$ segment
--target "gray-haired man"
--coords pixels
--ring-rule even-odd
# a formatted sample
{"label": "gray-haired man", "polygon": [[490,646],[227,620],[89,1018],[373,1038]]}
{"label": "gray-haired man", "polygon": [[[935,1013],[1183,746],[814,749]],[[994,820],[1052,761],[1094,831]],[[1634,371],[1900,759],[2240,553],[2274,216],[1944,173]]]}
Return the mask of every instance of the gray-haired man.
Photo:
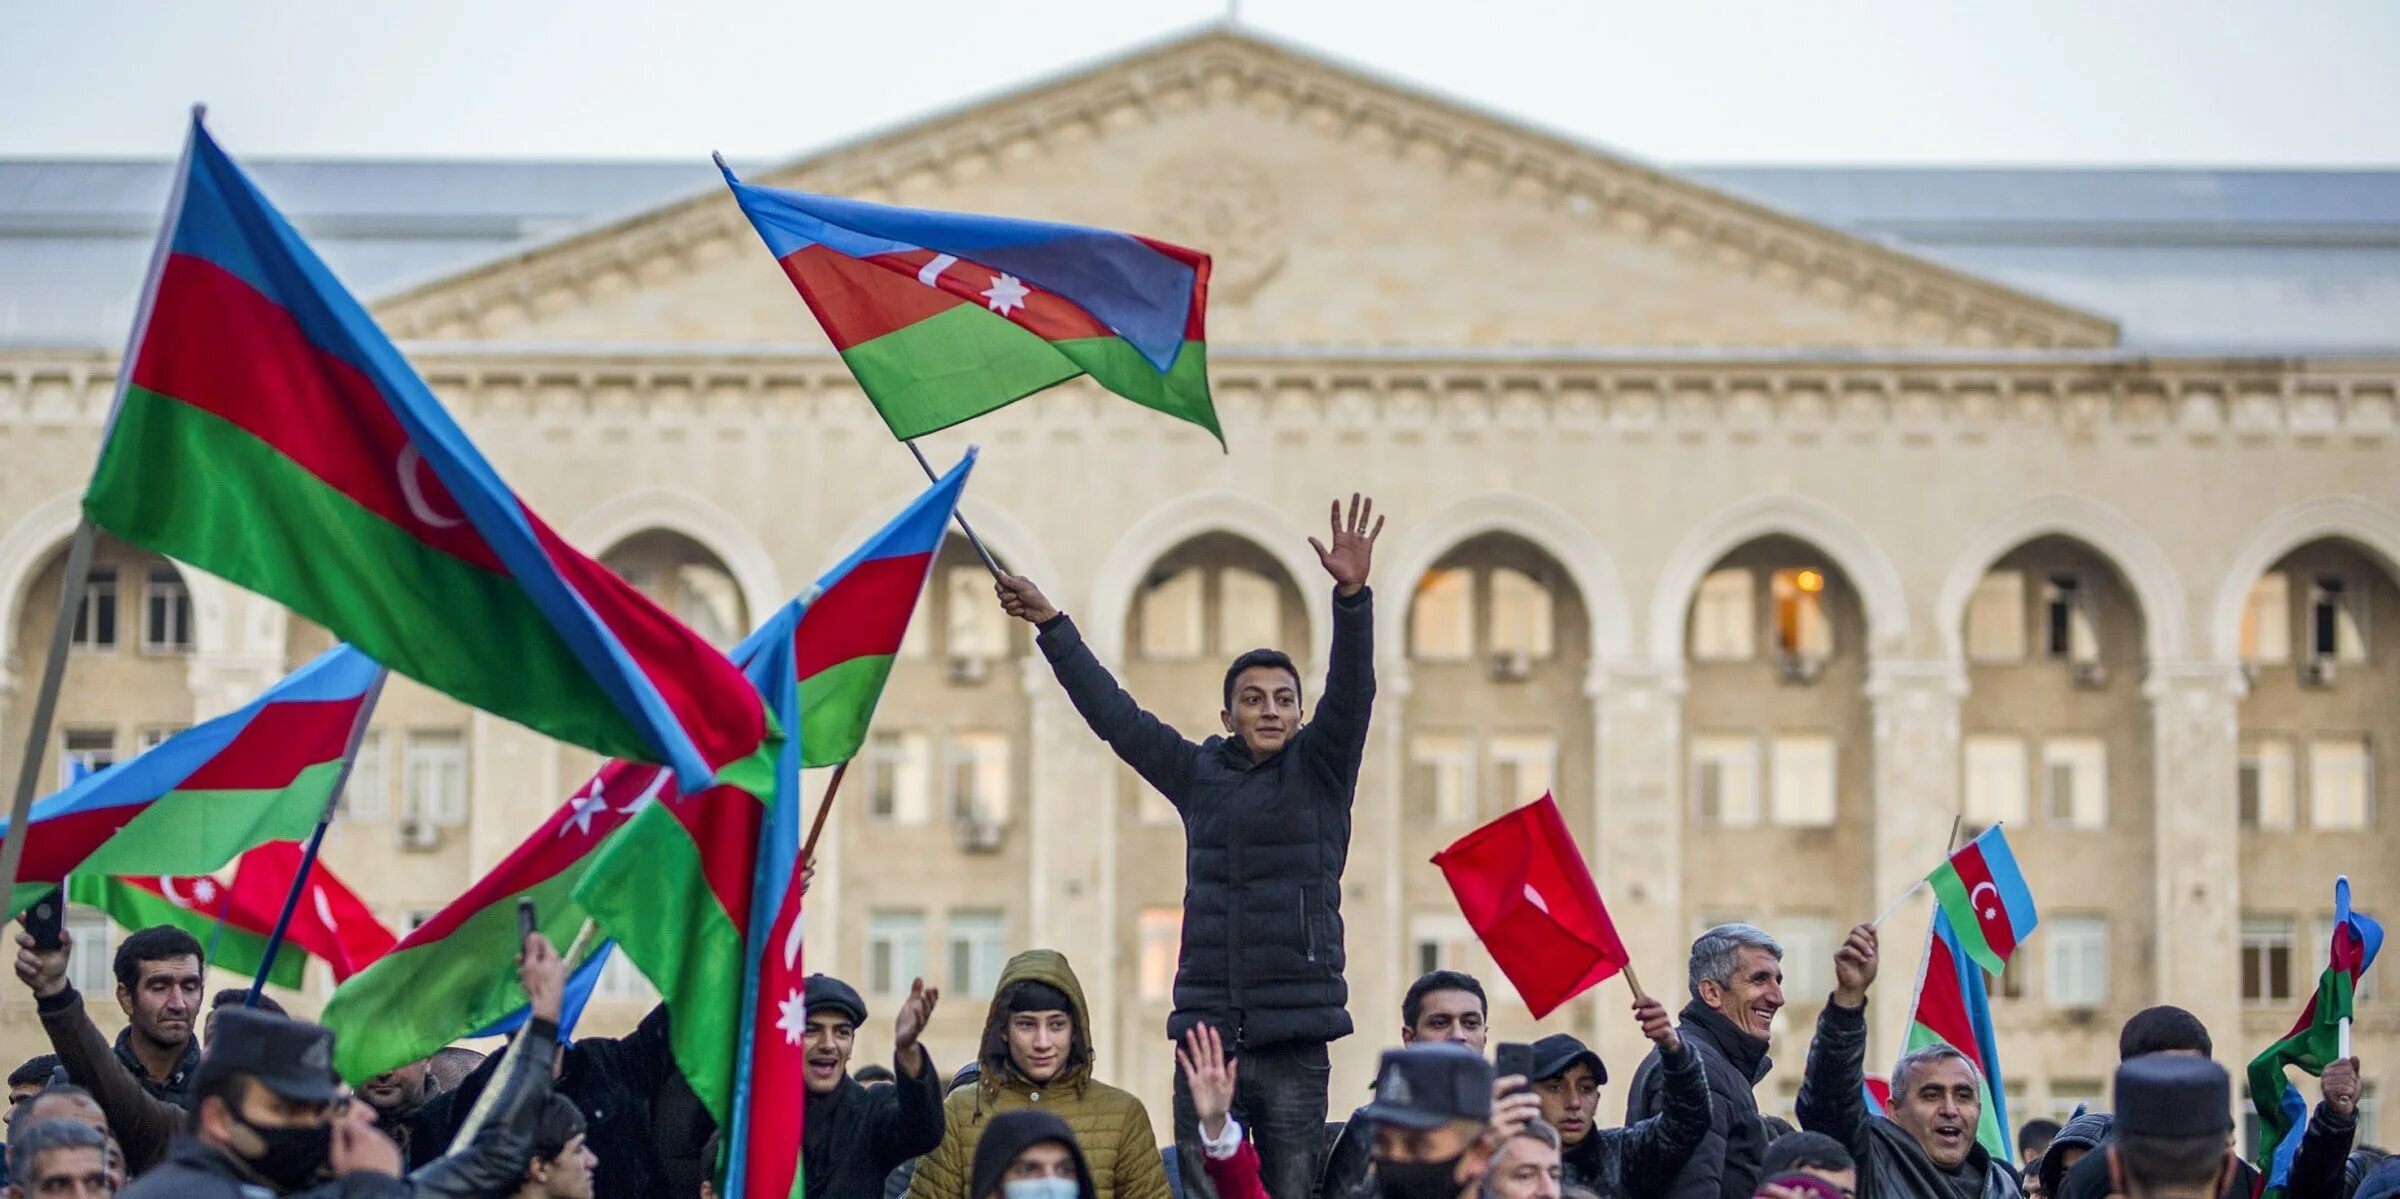
{"label": "gray-haired man", "polygon": [[1863,923],[1852,930],[1835,958],[1836,988],[1819,1018],[1796,1108],[1801,1128],[1840,1140],[1857,1160],[1858,1199],[2017,1199],[2020,1191],[2012,1171],[1977,1142],[1983,1078],[1974,1063],[1956,1048],[1936,1043],[1905,1055],[1894,1067],[1888,1120],[1878,1120],[1867,1108],[1862,1089],[1867,993],[1878,971],[1876,928]]}
{"label": "gray-haired man", "polygon": [[[1780,945],[1763,930],[1748,924],[1725,924],[1709,929],[1692,944],[1688,972],[1691,1001],[1682,1009],[1677,1032],[1684,1046],[1697,1053],[1709,1090],[1711,1129],[1662,1195],[1664,1199],[1749,1199],[1758,1186],[1769,1133],[1760,1117],[1753,1089],[1772,1067],[1767,1052],[1772,1019],[1784,1004]],[[1629,1127],[1664,1110],[1661,1054],[1655,1050],[1642,1063],[1630,1084],[1626,1120]]]}

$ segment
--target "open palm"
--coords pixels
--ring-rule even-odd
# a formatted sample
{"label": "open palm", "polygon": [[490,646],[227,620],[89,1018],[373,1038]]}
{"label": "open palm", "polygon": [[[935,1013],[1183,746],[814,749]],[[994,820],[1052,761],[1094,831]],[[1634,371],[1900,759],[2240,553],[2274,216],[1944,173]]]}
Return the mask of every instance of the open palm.
{"label": "open palm", "polygon": [[1346,517],[1340,500],[1333,501],[1331,509],[1331,548],[1312,537],[1310,542],[1322,565],[1334,579],[1344,595],[1355,594],[1365,583],[1370,571],[1374,544],[1383,526],[1383,520],[1372,516],[1372,499],[1353,492]]}

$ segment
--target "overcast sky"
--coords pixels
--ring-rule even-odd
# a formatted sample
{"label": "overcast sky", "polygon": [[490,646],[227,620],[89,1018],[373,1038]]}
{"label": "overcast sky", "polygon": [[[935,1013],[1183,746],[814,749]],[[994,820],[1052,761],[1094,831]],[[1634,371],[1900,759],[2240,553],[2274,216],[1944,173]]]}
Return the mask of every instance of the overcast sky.
{"label": "overcast sky", "polygon": [[[1240,0],[1239,22],[1258,31],[1604,145],[1663,162],[1880,162],[2400,165],[2400,4],[2387,0],[2003,0],[1587,0],[1581,3],[1532,0]],[[216,134],[240,155],[674,157],[720,149],[739,158],[776,159],[1083,64],[1226,15],[1226,3],[1203,0],[346,0],[0,0],[0,156],[167,156],[177,147],[187,104],[206,99]]]}

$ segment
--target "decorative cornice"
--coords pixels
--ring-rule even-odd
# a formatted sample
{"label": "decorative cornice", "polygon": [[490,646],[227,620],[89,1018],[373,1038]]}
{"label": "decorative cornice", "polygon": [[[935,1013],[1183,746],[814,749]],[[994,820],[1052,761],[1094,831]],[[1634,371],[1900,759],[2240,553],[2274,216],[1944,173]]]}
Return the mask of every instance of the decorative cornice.
{"label": "decorative cornice", "polygon": [[[987,176],[1010,162],[1074,150],[1195,108],[1240,106],[1486,184],[1494,193],[1665,245],[1688,258],[1743,272],[1822,302],[1863,309],[1908,339],[2026,348],[2113,345],[2119,332],[2114,321],[1697,183],[1423,90],[1240,32],[1218,28],[834,148],[757,177],[760,182],[882,201],[907,201],[935,184]],[[712,187],[643,214],[580,232],[391,294],[375,307],[396,337],[474,338],[501,334],[532,316],[563,310],[650,280],[675,278],[752,246],[753,236],[723,189]]]}

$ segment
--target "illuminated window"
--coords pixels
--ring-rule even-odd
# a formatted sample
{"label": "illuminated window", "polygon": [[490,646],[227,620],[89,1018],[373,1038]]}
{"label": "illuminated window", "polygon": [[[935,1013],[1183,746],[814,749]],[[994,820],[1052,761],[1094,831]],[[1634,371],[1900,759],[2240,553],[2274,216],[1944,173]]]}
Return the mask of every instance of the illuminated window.
{"label": "illuminated window", "polygon": [[1457,660],[1472,657],[1474,645],[1473,574],[1462,568],[1429,571],[1418,583],[1411,615],[1413,656],[1431,660]]}
{"label": "illuminated window", "polygon": [[1692,655],[1695,659],[1718,661],[1747,660],[1755,655],[1755,629],[1753,580],[1749,570],[1728,569],[1711,572],[1702,580],[1694,602],[1692,624]]}
{"label": "illuminated window", "polygon": [[1970,660],[1980,662],[2019,662],[2026,656],[2025,582],[2023,572],[2012,570],[1996,570],[1988,573],[1979,581],[1969,601],[1966,618],[1966,651]]}
{"label": "illuminated window", "polygon": [[1830,657],[1833,650],[1831,628],[1826,609],[1826,578],[1821,571],[1810,568],[1776,570],[1770,580],[1775,613],[1775,646],[1780,653],[1804,659],[1822,660]]}

